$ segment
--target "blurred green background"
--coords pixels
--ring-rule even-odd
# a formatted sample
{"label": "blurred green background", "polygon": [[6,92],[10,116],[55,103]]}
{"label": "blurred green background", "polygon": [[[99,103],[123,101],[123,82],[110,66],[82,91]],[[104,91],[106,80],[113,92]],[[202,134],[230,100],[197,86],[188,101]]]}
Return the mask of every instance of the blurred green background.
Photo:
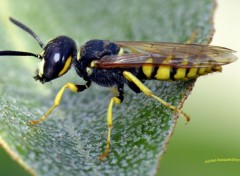
{"label": "blurred green background", "polygon": [[[185,103],[183,108],[191,117],[191,122],[186,126],[184,117],[179,119],[175,130],[166,153],[161,161],[160,175],[214,175],[240,175],[240,162],[219,162],[206,164],[205,161],[212,159],[236,158],[240,160],[240,139],[239,137],[240,111],[239,107],[240,103],[240,70],[240,62],[238,61],[235,63],[224,67],[222,74],[214,74],[199,78],[191,94]],[[218,6],[214,20],[216,32],[211,44],[228,47],[238,51],[240,46],[240,23],[234,19],[239,19],[240,15],[239,9],[240,5],[240,1],[236,0],[218,0]],[[0,149],[0,175],[29,175],[21,168]],[[36,10],[39,10],[36,6]]]}

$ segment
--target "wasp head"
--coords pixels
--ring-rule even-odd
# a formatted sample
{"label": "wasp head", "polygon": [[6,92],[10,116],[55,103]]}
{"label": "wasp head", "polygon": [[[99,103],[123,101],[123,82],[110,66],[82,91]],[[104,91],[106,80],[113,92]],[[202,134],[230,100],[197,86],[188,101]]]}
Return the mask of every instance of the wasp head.
{"label": "wasp head", "polygon": [[59,77],[63,75],[68,71],[71,66],[73,58],[76,56],[77,49],[76,48],[75,42],[70,38],[66,36],[58,36],[47,43],[47,44],[43,49],[42,53],[39,56],[41,60],[39,64],[39,66],[36,72],[35,80],[38,80],[43,83],[50,81]]}

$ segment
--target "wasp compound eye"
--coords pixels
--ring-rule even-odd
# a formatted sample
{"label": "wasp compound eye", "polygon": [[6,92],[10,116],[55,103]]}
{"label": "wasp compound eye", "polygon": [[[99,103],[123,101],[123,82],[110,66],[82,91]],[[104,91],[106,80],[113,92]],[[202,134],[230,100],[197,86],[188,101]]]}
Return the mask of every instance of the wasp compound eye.
{"label": "wasp compound eye", "polygon": [[50,81],[63,75],[68,71],[71,65],[73,57],[75,57],[77,49],[76,48],[75,42],[70,38],[66,36],[59,36],[48,42],[46,46],[45,46],[41,55],[42,59],[39,65],[39,67],[36,74],[35,79],[41,81],[42,83]]}

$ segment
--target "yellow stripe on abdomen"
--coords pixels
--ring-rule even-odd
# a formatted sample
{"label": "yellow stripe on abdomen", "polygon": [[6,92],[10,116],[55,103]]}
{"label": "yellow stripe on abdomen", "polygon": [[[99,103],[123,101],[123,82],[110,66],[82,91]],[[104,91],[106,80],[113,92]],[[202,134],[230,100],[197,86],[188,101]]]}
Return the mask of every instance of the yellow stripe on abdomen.
{"label": "yellow stripe on abdomen", "polygon": [[166,65],[170,63],[173,56],[171,54],[167,56],[162,63],[164,65],[160,65],[158,69],[157,70],[156,74],[154,76],[155,79],[162,80],[170,80],[171,67]]}
{"label": "yellow stripe on abdomen", "polygon": [[145,76],[149,79],[151,78],[151,75],[153,71],[154,66],[150,64],[154,61],[152,60],[154,59],[150,58],[148,59],[147,59],[145,63],[146,63],[148,64],[143,64],[142,69],[143,72]]}
{"label": "yellow stripe on abdomen", "polygon": [[201,75],[205,74],[206,68],[203,67],[198,69],[198,74]]}
{"label": "yellow stripe on abdomen", "polygon": [[157,71],[156,75],[154,77],[155,79],[162,80],[169,80],[170,78],[171,67],[169,66],[160,66]]}
{"label": "yellow stripe on abdomen", "polygon": [[198,68],[190,68],[188,73],[187,74],[188,79],[189,78],[193,78],[197,76],[197,74]]}
{"label": "yellow stripe on abdomen", "polygon": [[186,68],[178,68],[175,75],[174,74],[174,79],[178,80],[176,79],[182,79],[186,78]]}

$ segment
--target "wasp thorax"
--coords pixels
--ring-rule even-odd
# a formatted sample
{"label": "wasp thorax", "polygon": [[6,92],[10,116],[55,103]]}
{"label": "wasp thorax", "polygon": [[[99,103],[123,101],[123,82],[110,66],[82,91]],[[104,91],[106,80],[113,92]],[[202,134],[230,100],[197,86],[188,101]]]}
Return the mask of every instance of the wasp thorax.
{"label": "wasp thorax", "polygon": [[74,41],[68,37],[64,36],[60,36],[55,38],[48,42],[46,46],[44,48],[41,54],[41,60],[39,64],[35,78],[36,80],[40,80],[42,83],[50,81],[61,76],[66,73],[69,69],[71,65],[73,57],[75,57],[77,51],[76,46]]}
{"label": "wasp thorax", "polygon": [[85,43],[81,48],[78,55],[78,60],[81,60],[85,65],[89,66],[92,61],[94,60],[98,60],[102,58],[107,55],[113,55],[119,52],[119,46],[112,42],[106,40],[102,40],[94,39],[96,40],[91,40]]}

